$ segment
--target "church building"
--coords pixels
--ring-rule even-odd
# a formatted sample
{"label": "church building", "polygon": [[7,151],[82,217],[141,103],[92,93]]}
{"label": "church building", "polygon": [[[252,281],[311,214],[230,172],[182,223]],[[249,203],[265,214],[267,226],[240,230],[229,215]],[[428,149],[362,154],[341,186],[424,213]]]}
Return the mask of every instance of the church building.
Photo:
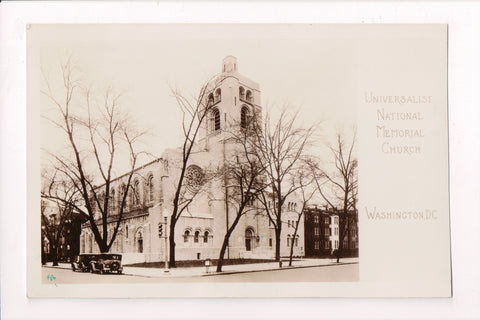
{"label": "church building", "polygon": [[[224,164],[237,146],[228,139],[229,133],[237,126],[242,127],[250,114],[262,115],[260,85],[238,72],[238,63],[236,57],[228,56],[222,62],[220,74],[214,79],[206,97],[211,107],[207,118],[202,125],[186,170],[186,180],[191,190],[202,189],[182,214],[175,227],[175,260],[192,260],[217,259],[228,227],[234,219],[236,212],[228,198],[228,194],[218,182],[210,181],[202,186],[200,181],[205,172]],[[110,251],[116,253],[122,253],[124,264],[135,263],[165,261],[165,239],[159,236],[160,231],[164,237],[169,230],[168,226],[162,225],[166,216],[168,223],[172,210],[172,201],[181,166],[182,149],[166,149],[161,157],[136,169],[134,173],[126,207],[124,211],[117,236]],[[275,231],[258,200],[252,200],[249,210],[240,220],[231,236],[224,259],[270,259],[275,257]],[[294,256],[304,256],[304,224],[303,219],[299,222],[297,236],[293,237],[294,229],[297,218],[295,199],[287,199],[283,217],[281,248],[281,256],[288,256],[290,252],[289,245],[294,245]],[[128,175],[124,174],[113,181],[110,201],[112,205],[108,234],[111,235],[118,220],[118,208]],[[94,253],[99,251],[88,222],[82,226],[80,241],[80,251],[84,253]]]}

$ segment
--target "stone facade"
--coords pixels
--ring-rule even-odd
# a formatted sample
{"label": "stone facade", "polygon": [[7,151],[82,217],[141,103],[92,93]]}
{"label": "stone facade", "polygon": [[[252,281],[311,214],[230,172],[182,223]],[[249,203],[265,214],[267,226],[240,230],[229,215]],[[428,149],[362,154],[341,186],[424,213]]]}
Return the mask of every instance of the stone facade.
{"label": "stone facade", "polygon": [[[165,253],[165,240],[159,237],[159,224],[170,216],[172,209],[171,205],[174,194],[174,190],[181,166],[181,148],[165,151],[160,158],[137,169],[134,174],[131,193],[128,197],[128,210],[124,213],[116,239],[110,251],[123,254],[124,263],[131,263],[164,261]],[[211,82],[211,93],[206,97],[213,107],[202,127],[189,163],[187,173],[193,181],[198,171],[207,172],[222,165],[238,146],[228,140],[229,132],[242,125],[246,118],[253,113],[261,115],[261,92],[258,84],[238,73],[238,64],[236,58],[229,56],[223,60],[221,74]],[[213,180],[206,184],[177,222],[175,230],[176,260],[217,259],[228,225],[234,220],[235,212],[224,191],[221,182]],[[254,258],[269,259],[275,256],[275,232],[259,203],[255,200],[250,204],[249,211],[241,219],[231,236],[225,258]],[[303,220],[299,224],[297,240],[293,239],[292,221],[298,219],[293,207],[285,206],[284,221],[281,244],[281,256],[287,256],[290,251],[286,244],[294,242],[294,256],[302,256],[304,251]],[[88,223],[83,226],[80,244],[81,252],[99,252]],[[125,175],[114,180],[111,198],[112,205],[118,204],[118,199],[127,176]],[[109,234],[112,234],[115,224],[118,220],[115,216],[117,208],[113,207]],[[162,226],[164,235],[169,228]],[[287,201],[293,203],[293,197]]]}

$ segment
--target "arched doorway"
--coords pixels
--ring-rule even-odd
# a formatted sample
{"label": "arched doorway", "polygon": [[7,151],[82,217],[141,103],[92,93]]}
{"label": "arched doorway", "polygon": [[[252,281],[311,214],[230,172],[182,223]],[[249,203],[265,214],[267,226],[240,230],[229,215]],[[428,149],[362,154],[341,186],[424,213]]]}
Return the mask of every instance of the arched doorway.
{"label": "arched doorway", "polygon": [[254,232],[252,228],[247,228],[245,232],[245,245],[246,251],[252,251],[254,243]]}
{"label": "arched doorway", "polygon": [[143,253],[143,235],[141,231],[140,230],[137,234],[137,242],[136,240],[137,246],[137,252],[139,253]]}

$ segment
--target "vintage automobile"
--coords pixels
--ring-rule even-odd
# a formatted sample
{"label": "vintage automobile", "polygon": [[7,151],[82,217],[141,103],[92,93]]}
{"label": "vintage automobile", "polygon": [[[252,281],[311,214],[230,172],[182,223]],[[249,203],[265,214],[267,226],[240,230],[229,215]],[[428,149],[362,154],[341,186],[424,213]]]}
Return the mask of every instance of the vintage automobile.
{"label": "vintage automobile", "polygon": [[96,254],[94,258],[90,262],[90,269],[89,267],[90,272],[99,272],[103,274],[107,272],[116,272],[120,274],[122,273],[123,269],[121,262],[122,257],[121,254],[101,253],[103,254]]}
{"label": "vintage automobile", "polygon": [[87,272],[90,271],[91,263],[91,261],[95,259],[97,255],[93,254],[81,254],[76,257],[76,258],[71,264],[72,270],[75,271],[79,270],[83,272]]}

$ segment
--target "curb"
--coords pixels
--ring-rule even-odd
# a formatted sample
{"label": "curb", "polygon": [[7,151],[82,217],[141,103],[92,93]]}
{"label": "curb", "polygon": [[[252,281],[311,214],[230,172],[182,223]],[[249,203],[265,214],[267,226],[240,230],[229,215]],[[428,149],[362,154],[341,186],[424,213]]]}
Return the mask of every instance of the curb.
{"label": "curb", "polygon": [[272,271],[286,270],[295,269],[309,268],[318,267],[324,267],[340,265],[358,264],[358,262],[340,262],[338,263],[321,265],[299,266],[288,266],[280,268],[270,269],[253,270],[237,271],[230,271],[214,272],[206,274],[200,275],[198,276],[203,277],[209,276],[226,275],[232,274],[249,273],[261,272]]}
{"label": "curb", "polygon": [[[333,263],[320,265],[296,266],[287,266],[280,268],[279,267],[271,269],[248,270],[230,271],[226,271],[218,272],[214,271],[210,273],[201,274],[193,275],[172,275],[171,273],[162,275],[141,275],[133,273],[129,273],[123,272],[124,275],[133,276],[143,277],[148,278],[162,278],[166,277],[170,278],[185,277],[203,277],[216,276],[236,274],[261,272],[276,271],[286,270],[307,268],[320,267],[325,267],[341,265],[357,264],[360,262],[342,262],[336,263],[337,262]],[[45,265],[41,267],[56,269],[72,270],[68,267],[56,266],[45,266]]]}
{"label": "curb", "polygon": [[264,272],[273,271],[285,270],[307,268],[320,267],[324,267],[340,265],[358,264],[360,262],[340,262],[338,263],[327,264],[321,265],[297,266],[288,266],[280,268],[270,269],[249,270],[229,271],[216,272],[216,271],[209,273],[193,275],[178,275],[166,274],[161,276],[149,275],[141,275],[129,273],[124,273],[124,275],[144,277],[147,278],[160,278],[167,277],[171,278],[186,277],[203,277],[216,276],[246,273]]}
{"label": "curb", "polygon": [[42,265],[42,267],[50,268],[59,269],[71,270],[71,267],[56,266],[52,266]]}

